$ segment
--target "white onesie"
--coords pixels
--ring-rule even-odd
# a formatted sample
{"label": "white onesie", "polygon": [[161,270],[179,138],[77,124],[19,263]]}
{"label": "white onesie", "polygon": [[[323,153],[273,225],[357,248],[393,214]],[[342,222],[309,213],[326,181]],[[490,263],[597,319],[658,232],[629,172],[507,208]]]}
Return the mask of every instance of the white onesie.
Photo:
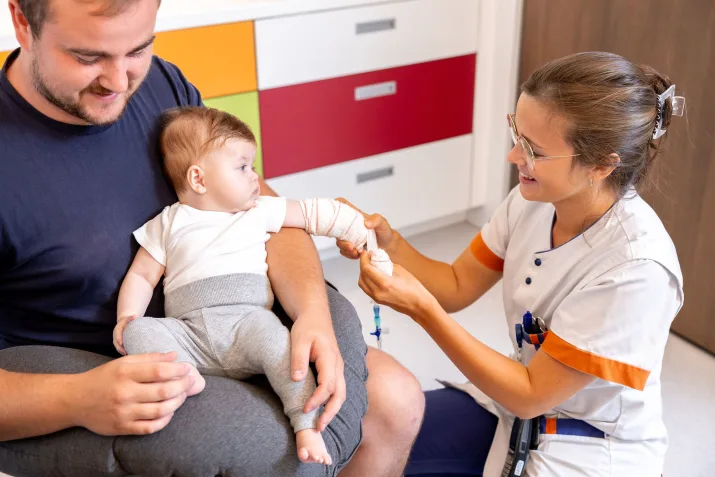
{"label": "white onesie", "polygon": [[278,232],[283,225],[286,215],[286,199],[261,196],[255,206],[247,211],[235,213],[199,210],[179,202],[165,208],[159,215],[134,232],[135,238],[157,261],[166,267],[164,285],[166,294],[186,284],[210,277],[243,273],[267,275],[266,251],[265,244],[270,237],[269,232]]}

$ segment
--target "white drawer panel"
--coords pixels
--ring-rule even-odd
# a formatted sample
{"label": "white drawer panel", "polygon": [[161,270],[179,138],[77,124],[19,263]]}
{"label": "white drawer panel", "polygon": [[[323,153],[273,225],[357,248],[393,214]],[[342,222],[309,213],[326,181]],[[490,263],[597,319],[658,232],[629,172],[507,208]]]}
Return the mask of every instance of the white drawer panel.
{"label": "white drawer panel", "polygon": [[255,26],[259,90],[296,84],[464,55],[477,52],[479,0],[411,0],[392,3],[256,21]]}
{"label": "white drawer panel", "polygon": [[[266,182],[280,195],[292,199],[316,197],[332,198],[343,197],[367,213],[379,213],[385,216],[393,227],[398,228],[417,224],[466,210],[469,206],[472,136],[471,134],[366,158],[271,179]],[[336,241],[316,236],[316,244],[319,249],[333,246]]]}

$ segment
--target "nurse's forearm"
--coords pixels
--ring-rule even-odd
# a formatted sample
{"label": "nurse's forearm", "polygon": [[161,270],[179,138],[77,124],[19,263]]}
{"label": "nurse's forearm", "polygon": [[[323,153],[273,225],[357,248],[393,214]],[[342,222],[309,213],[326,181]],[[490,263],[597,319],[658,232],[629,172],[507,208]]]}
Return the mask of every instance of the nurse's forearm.
{"label": "nurse's forearm", "polygon": [[518,417],[525,418],[535,417],[550,409],[550,405],[542,402],[532,385],[528,369],[520,363],[513,360],[488,347],[472,336],[443,310],[433,306],[413,318],[421,325],[465,376],[484,393]]}
{"label": "nurse's forearm", "polygon": [[423,285],[437,300],[443,308],[451,312],[458,311],[461,300],[459,298],[459,283],[451,265],[446,263],[431,259],[423,255],[404,239],[398,232],[395,231],[394,247],[386,250],[393,262],[402,266],[419,280]]}
{"label": "nurse's forearm", "polygon": [[494,272],[479,264],[468,251],[463,252],[452,265],[428,258],[412,247],[399,233],[395,232],[396,236],[393,249],[387,251],[392,261],[402,266],[417,278],[422,284],[437,300],[444,310],[450,313],[459,311],[472,304],[482,296],[501,279],[501,273]]}

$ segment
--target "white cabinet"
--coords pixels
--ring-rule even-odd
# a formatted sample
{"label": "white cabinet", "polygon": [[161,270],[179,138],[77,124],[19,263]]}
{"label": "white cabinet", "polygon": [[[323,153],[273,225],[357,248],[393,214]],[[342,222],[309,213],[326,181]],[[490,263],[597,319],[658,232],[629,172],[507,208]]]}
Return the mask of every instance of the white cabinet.
{"label": "white cabinet", "polygon": [[[299,199],[310,197],[345,198],[366,213],[380,213],[388,219],[393,227],[398,228],[435,219],[466,210],[469,203],[471,165],[472,135],[470,134],[362,159],[280,177],[266,181],[277,193],[288,198]],[[317,248],[324,248],[334,245],[334,239],[316,238]]]}
{"label": "white cabinet", "polygon": [[259,89],[273,88],[330,78],[459,56],[477,52],[479,17],[479,2],[475,0],[412,0],[261,20],[255,23]]}

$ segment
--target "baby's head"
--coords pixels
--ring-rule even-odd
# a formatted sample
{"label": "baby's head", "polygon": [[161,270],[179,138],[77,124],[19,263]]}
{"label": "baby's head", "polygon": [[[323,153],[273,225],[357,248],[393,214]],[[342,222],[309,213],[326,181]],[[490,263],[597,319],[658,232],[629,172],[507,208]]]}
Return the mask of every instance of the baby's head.
{"label": "baby's head", "polygon": [[256,139],[249,127],[233,115],[212,108],[198,107],[187,107],[170,110],[163,115],[160,145],[165,170],[181,202],[198,209],[236,212],[249,209],[255,205],[259,194],[258,176],[253,168],[256,152]]}

